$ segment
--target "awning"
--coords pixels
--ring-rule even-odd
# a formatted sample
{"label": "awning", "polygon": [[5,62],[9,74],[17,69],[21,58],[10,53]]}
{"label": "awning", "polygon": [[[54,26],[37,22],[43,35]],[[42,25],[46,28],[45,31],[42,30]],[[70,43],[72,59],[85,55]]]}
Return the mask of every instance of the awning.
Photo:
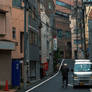
{"label": "awning", "polygon": [[4,14],[8,12],[9,11],[6,11],[2,9],[0,9],[0,13]]}
{"label": "awning", "polygon": [[15,43],[13,42],[4,41],[0,41],[0,50],[15,50]]}

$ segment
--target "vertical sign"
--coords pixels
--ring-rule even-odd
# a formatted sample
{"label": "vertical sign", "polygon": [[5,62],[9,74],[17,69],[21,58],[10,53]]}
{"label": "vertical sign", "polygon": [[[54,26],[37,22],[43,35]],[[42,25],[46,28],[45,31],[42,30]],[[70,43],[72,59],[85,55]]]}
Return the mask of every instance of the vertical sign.
{"label": "vertical sign", "polygon": [[57,39],[58,38],[54,37],[53,42],[53,50],[56,51],[57,51]]}

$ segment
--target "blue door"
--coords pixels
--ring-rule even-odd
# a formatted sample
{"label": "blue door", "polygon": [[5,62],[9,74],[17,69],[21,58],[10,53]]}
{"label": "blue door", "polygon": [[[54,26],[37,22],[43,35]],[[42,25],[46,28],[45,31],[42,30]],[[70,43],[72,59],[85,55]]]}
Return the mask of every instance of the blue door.
{"label": "blue door", "polygon": [[12,60],[12,86],[19,86],[20,84],[20,64],[19,60]]}

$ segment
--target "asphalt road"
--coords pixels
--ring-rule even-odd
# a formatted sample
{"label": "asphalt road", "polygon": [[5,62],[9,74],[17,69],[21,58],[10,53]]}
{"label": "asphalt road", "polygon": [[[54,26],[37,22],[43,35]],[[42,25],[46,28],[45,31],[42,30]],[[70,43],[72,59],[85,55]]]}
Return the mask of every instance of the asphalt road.
{"label": "asphalt road", "polygon": [[58,75],[47,82],[36,88],[29,92],[90,92],[90,89],[88,88],[78,88],[74,89],[72,86],[72,82],[70,78],[69,79],[69,83],[67,88],[62,88],[62,84],[61,75],[60,72]]}
{"label": "asphalt road", "polygon": [[[73,88],[72,83],[72,72],[69,72],[69,83],[67,88],[62,88],[62,76],[60,72],[58,74],[50,80],[45,83],[41,85],[36,88],[35,88],[32,90],[27,92],[91,92],[91,89],[87,87],[81,87],[83,88],[79,87],[75,89]],[[69,66],[70,68],[72,67],[70,66]]]}

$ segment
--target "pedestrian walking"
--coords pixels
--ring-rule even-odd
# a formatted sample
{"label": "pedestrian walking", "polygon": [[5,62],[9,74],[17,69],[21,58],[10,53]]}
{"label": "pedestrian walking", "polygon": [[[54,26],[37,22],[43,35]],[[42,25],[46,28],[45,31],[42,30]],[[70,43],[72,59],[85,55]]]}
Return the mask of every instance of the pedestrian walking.
{"label": "pedestrian walking", "polygon": [[68,64],[64,64],[61,68],[62,78],[62,84],[63,82],[62,87],[67,87],[68,85],[68,75],[69,69],[67,65]]}
{"label": "pedestrian walking", "polygon": [[41,64],[40,69],[40,77],[42,80],[43,76],[43,66]]}

